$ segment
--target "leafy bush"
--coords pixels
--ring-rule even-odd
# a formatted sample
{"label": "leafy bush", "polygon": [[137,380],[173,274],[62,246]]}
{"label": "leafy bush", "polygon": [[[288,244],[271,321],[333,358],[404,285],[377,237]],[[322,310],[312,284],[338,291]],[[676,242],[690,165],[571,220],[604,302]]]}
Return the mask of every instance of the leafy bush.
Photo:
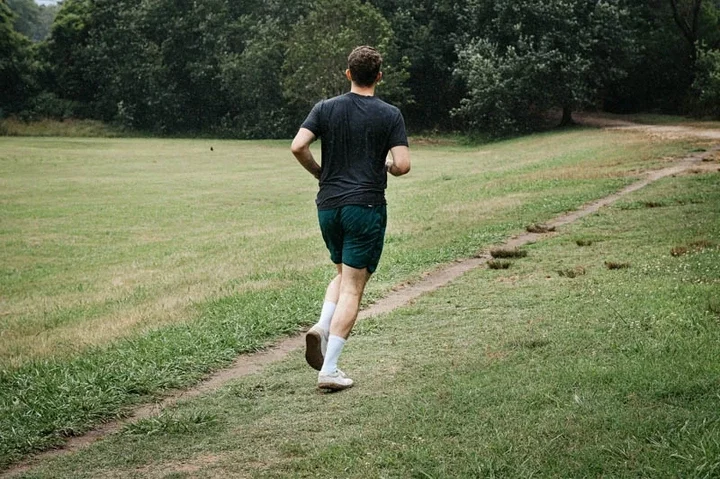
{"label": "leafy bush", "polygon": [[694,110],[700,115],[720,118],[720,50],[716,49],[700,49],[698,53],[698,57],[696,65],[697,71],[696,77],[692,87],[692,90],[695,95],[694,102]]}
{"label": "leafy bush", "polygon": [[29,100],[26,115],[29,119],[34,120],[40,118],[49,118],[62,120],[76,116],[77,102],[60,98],[52,92],[43,92]]}

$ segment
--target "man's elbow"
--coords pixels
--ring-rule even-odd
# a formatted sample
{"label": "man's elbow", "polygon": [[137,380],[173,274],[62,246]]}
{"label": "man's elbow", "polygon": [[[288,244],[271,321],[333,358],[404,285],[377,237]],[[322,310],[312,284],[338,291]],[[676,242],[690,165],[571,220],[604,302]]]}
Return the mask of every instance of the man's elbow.
{"label": "man's elbow", "polygon": [[402,176],[410,172],[411,166],[410,160],[408,156],[404,155],[397,155],[394,159],[392,168],[388,171],[394,176]]}
{"label": "man's elbow", "polygon": [[294,140],[291,145],[291,152],[296,156],[304,152],[308,147],[307,145],[303,143],[296,140]]}

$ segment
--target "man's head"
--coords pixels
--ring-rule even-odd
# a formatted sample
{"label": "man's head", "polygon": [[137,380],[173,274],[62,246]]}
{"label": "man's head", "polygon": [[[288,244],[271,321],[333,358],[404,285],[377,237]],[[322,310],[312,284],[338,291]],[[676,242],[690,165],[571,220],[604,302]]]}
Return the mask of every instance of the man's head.
{"label": "man's head", "polygon": [[371,87],[379,80],[380,70],[382,63],[382,57],[378,51],[374,48],[369,46],[359,46],[354,49],[348,57],[348,68],[352,81],[359,86],[364,87]]}

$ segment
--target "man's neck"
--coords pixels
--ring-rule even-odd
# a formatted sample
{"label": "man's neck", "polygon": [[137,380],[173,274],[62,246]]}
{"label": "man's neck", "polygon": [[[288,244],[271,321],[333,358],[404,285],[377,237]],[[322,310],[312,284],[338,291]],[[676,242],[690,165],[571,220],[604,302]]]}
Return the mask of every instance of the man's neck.
{"label": "man's neck", "polygon": [[363,87],[356,84],[353,81],[351,84],[351,93],[353,93],[364,96],[374,96],[375,89],[375,85],[368,87]]}

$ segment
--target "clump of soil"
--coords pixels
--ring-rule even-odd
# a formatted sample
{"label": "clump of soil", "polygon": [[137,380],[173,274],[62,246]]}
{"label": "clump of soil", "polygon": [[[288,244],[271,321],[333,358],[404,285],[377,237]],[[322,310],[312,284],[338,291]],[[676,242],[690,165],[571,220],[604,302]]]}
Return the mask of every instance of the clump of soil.
{"label": "clump of soil", "polygon": [[523,250],[520,250],[516,248],[509,249],[497,248],[499,249],[494,249],[489,252],[493,258],[521,258],[527,256],[527,251]]}
{"label": "clump of soil", "polygon": [[577,241],[576,239],[576,244],[581,247],[589,246],[593,244],[593,242],[592,240],[584,239],[578,239]]}
{"label": "clump of soil", "polygon": [[505,260],[489,260],[487,263],[489,268],[498,270],[499,269],[507,269],[512,265],[511,261]]}
{"label": "clump of soil", "polygon": [[624,262],[619,262],[607,261],[606,260],[605,265],[608,269],[613,270],[626,269],[630,267],[630,263]]}
{"label": "clump of soil", "polygon": [[555,226],[550,226],[543,224],[533,224],[531,225],[526,226],[526,230],[531,233],[539,233],[539,234],[557,231]]}
{"label": "clump of soil", "polygon": [[561,277],[574,278],[586,274],[585,268],[581,266],[575,266],[577,267],[571,268],[558,270],[557,272]]}
{"label": "clump of soil", "polygon": [[661,202],[653,201],[647,201],[642,204],[647,208],[655,208],[664,206]]}
{"label": "clump of soil", "polygon": [[671,249],[671,255],[675,257],[681,256],[687,253],[688,252],[688,248],[684,246],[676,246]]}

